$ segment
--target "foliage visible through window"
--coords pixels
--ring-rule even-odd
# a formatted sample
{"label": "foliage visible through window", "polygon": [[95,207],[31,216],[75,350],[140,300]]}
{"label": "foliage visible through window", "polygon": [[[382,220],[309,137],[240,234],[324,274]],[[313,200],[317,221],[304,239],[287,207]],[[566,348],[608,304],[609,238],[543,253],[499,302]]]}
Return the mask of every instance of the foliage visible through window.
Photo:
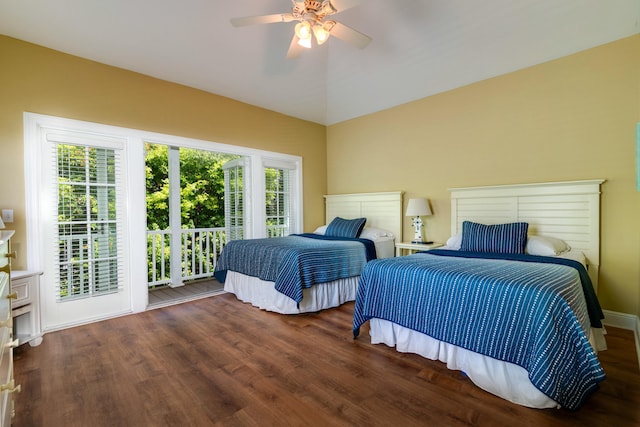
{"label": "foliage visible through window", "polygon": [[[222,167],[225,163],[241,156],[184,148],[180,148],[180,188],[181,222],[182,228],[207,228],[224,226],[224,174]],[[169,207],[168,146],[164,145],[146,143],[146,170],[147,226],[148,230],[162,230],[169,228]]]}

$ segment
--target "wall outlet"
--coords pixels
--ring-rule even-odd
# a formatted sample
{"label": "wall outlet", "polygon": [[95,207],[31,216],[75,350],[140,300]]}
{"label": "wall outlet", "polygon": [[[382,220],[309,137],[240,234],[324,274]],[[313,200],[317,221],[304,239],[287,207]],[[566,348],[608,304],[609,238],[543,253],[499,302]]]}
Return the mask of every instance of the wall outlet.
{"label": "wall outlet", "polygon": [[14,213],[13,209],[2,209],[2,221],[6,223],[12,223],[14,220]]}

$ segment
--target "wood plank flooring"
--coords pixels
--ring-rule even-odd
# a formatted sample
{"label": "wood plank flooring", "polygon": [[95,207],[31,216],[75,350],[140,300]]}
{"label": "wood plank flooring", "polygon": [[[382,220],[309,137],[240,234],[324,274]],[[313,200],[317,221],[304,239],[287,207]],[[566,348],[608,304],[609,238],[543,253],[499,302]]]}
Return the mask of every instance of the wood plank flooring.
{"label": "wood plank flooring", "polygon": [[640,426],[640,375],[632,332],[609,327],[608,342],[610,349],[599,354],[608,378],[579,411],[530,409],[513,404],[480,390],[459,372],[447,370],[443,364],[410,354],[402,354],[387,346],[369,344],[367,323],[355,342],[351,333],[353,303],[319,313],[289,316],[266,312],[238,301],[230,293],[47,334],[39,347],[20,346],[15,353],[15,377],[22,390],[16,397],[14,426],[431,426]]}

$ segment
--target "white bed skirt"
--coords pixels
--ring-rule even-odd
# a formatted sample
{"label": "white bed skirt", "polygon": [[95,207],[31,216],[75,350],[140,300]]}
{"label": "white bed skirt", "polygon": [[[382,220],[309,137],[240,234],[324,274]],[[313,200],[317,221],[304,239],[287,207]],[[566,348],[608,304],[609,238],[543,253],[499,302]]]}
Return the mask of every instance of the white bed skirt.
{"label": "white bed skirt", "polygon": [[448,369],[462,371],[479,387],[489,392],[512,402],[522,405],[535,408],[552,408],[560,406],[532,385],[525,369],[517,365],[501,361],[440,341],[418,332],[398,325],[389,321],[375,318],[370,320],[370,332],[372,345],[383,343],[401,352],[414,353],[432,360],[437,360],[446,363]]}
{"label": "white bed skirt", "polygon": [[[432,360],[437,360],[446,363],[448,369],[463,371],[473,383],[484,390],[514,403],[533,408],[558,408],[558,404],[540,391],[530,382],[527,371],[523,368],[514,364],[497,360],[448,343],[442,342],[419,332],[398,325],[386,320],[375,318],[370,320],[370,332],[372,345],[382,343],[395,348],[398,352],[414,353]],[[599,339],[604,343],[604,337],[601,332]],[[592,329],[592,346],[594,341],[593,336],[595,329]]]}
{"label": "white bed skirt", "polygon": [[303,289],[303,298],[298,307],[295,301],[283,294],[275,290],[274,283],[228,270],[223,290],[235,294],[238,299],[265,310],[285,314],[295,314],[319,311],[323,309],[335,307],[349,301],[354,301],[359,281],[359,276],[316,285]]}

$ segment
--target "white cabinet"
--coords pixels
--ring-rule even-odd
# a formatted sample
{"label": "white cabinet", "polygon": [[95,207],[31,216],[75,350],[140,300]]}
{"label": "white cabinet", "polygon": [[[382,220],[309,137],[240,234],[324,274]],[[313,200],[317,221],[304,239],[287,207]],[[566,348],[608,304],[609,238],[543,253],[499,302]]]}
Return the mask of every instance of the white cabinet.
{"label": "white cabinet", "polygon": [[13,270],[11,273],[11,291],[17,295],[12,304],[13,330],[15,336],[19,341],[20,345],[28,343],[32,346],[38,346],[42,341],[42,332],[40,316],[39,279],[40,273],[27,271]]}
{"label": "white cabinet", "polygon": [[20,391],[20,386],[15,385],[13,374],[13,348],[17,345],[18,341],[13,339],[13,322],[11,306],[13,300],[18,296],[11,291],[11,279],[10,258],[15,255],[10,250],[10,239],[14,232],[12,231],[0,231],[0,412],[0,427],[5,427],[10,425],[13,414],[13,393]]}

